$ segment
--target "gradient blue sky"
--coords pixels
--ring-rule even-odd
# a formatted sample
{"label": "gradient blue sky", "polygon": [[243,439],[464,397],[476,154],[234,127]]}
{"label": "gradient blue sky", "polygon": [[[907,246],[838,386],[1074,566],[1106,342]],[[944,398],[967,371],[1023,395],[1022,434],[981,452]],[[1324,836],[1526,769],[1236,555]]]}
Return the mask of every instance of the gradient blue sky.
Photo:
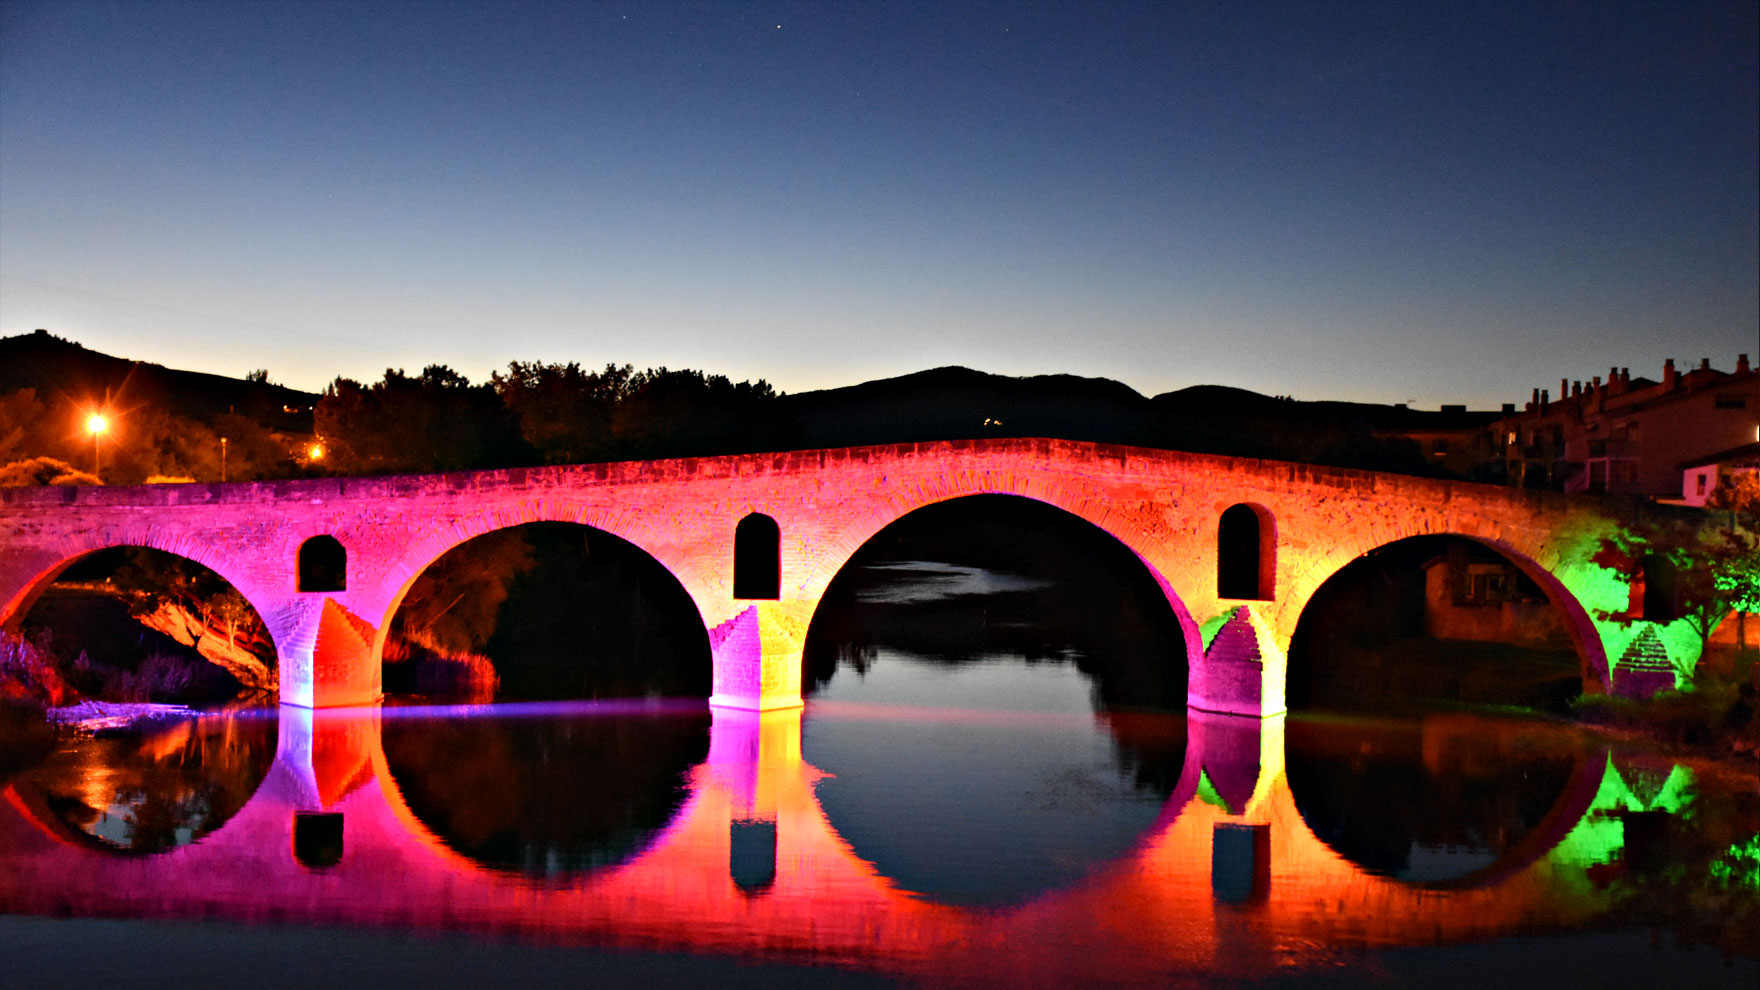
{"label": "gradient blue sky", "polygon": [[1755,3],[1478,3],[862,4],[6,3],[0,5],[0,335],[42,328],[107,352],[237,376],[258,367],[297,388],[443,362],[479,381],[512,359],[694,367],[801,391],[956,363],[1010,375],[1061,372],[1116,378],[1147,394],[1208,382],[1310,398],[1494,405],[1619,365],[1658,378],[1664,357],[1730,368],[1738,351],[1760,352],[1760,143]]}

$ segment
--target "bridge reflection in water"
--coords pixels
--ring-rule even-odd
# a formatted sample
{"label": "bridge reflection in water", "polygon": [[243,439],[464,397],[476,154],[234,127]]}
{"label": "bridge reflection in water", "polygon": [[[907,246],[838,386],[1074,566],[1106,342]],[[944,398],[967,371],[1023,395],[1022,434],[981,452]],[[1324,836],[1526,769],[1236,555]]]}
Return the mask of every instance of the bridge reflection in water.
{"label": "bridge reflection in water", "polygon": [[[1291,791],[1285,761],[1285,720],[1191,714],[1172,792],[1135,841],[1059,886],[977,906],[907,888],[867,859],[836,828],[815,794],[827,774],[802,758],[802,714],[580,703],[500,707],[482,715],[401,708],[213,715],[135,745],[149,762],[221,734],[248,752],[277,716],[274,759],[254,793],[226,820],[131,855],[125,828],[98,842],[92,807],[127,814],[104,782],[119,779],[115,767],[74,766],[72,782],[31,772],[9,781],[0,810],[0,912],[12,914],[197,918],[491,933],[556,943],[669,949],[753,959],[813,959],[908,978],[1044,985],[1093,977],[1152,985],[1178,973],[1249,978],[1326,965],[1333,947],[1448,943],[1507,934],[1570,930],[1606,907],[1592,874],[1618,855],[1622,812],[1667,806],[1681,783],[1665,775],[1638,789],[1604,748],[1574,749],[1548,806],[1531,813],[1532,826],[1450,876],[1407,862],[1404,877],[1365,856],[1335,814],[1311,828]],[[528,729],[490,730],[487,721],[576,720],[565,736],[597,717],[655,728],[653,773],[674,778],[673,797],[642,801],[634,784],[596,793],[585,776],[498,776],[485,752],[504,747],[544,750]],[[1508,757],[1534,748],[1531,732],[1487,744],[1485,725],[1434,717],[1403,742],[1429,766]],[[480,772],[429,776],[418,766],[398,766],[399,738],[421,719],[448,722],[457,758],[486,761]],[[466,796],[441,793],[443,780],[520,805],[517,815],[470,811]],[[633,757],[643,741],[627,727],[580,740],[578,745]],[[520,834],[516,821],[545,821],[532,802],[571,822],[563,835]],[[1120,716],[1096,716],[1116,738],[1146,731]],[[255,764],[247,754],[222,765],[229,779],[249,779]],[[1356,747],[1370,762],[1385,740]]]}

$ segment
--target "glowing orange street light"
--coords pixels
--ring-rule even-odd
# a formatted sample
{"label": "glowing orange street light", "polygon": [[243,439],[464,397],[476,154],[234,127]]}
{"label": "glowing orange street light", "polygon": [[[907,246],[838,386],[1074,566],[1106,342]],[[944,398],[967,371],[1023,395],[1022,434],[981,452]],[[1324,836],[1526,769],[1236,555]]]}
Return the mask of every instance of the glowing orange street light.
{"label": "glowing orange street light", "polygon": [[102,436],[109,428],[109,420],[102,412],[92,412],[86,420],[86,428],[93,438],[94,448],[94,475],[99,475],[101,466],[101,451],[100,444]]}
{"label": "glowing orange street light", "polygon": [[325,447],[320,443],[312,443],[307,450],[308,459],[314,462],[322,460],[325,455]]}

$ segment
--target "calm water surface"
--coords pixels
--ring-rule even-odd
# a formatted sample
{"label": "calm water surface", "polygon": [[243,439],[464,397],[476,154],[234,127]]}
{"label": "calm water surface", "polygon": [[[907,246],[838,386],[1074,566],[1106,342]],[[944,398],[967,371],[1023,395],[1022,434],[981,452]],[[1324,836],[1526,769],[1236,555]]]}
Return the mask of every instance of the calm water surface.
{"label": "calm water surface", "polygon": [[885,560],[847,581],[833,635],[817,637],[806,711],[752,716],[681,700],[217,714],[116,737],[75,740],[0,783],[0,944],[8,946],[7,985],[25,986],[329,985],[363,981],[441,986],[571,981],[626,985],[1166,985],[1753,986],[1758,980],[1754,777],[1625,750],[1551,722],[1459,714],[1234,719],[1148,704],[1166,685],[1132,683],[1168,646],[1086,637],[1038,605],[1041,580],[969,566]]}

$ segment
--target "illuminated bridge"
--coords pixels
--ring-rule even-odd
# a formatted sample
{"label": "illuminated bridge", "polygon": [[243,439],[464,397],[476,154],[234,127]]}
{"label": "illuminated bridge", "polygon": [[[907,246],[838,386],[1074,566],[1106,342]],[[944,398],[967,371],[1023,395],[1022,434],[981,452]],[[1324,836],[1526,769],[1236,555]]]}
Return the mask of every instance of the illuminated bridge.
{"label": "illuminated bridge", "polygon": [[1585,691],[1606,691],[1612,681],[1609,660],[1645,646],[1697,651],[1666,628],[1603,622],[1596,613],[1626,609],[1631,589],[1589,559],[1613,523],[1602,501],[1476,484],[1279,462],[1046,439],[995,439],[426,475],[214,484],[0,490],[0,623],[14,628],[39,594],[83,554],[123,545],[152,547],[196,560],[229,581],[257,609],[278,649],[282,704],[318,708],[371,704],[381,696],[381,656],[391,619],[416,578],[442,554],[469,539],[502,528],[544,520],[584,524],[629,541],[664,566],[690,596],[710,638],[714,706],[766,710],[800,706],[802,648],[808,627],[828,586],[862,545],[888,524],[925,505],[975,495],[1013,495],[1046,503],[1085,521],[1128,547],[1158,584],[1184,631],[1190,707],[1205,711],[1265,717],[1285,710],[1287,650],[1303,610],[1321,584],[1355,558],[1398,539],[1448,533],[1480,542],[1507,557],[1547,594],[1579,653]]}

